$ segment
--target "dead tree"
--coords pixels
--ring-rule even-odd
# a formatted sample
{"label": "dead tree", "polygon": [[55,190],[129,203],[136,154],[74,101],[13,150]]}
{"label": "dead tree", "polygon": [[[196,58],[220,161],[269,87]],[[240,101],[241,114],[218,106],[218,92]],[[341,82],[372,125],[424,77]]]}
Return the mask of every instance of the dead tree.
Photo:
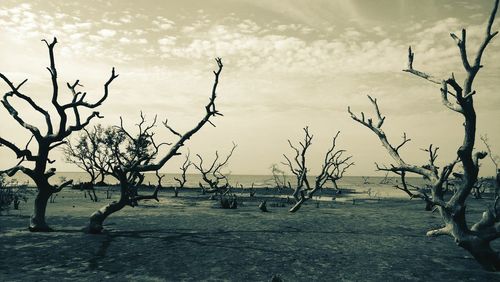
{"label": "dead tree", "polygon": [[364,185],[369,184],[370,184],[369,179],[370,178],[366,176],[362,176],[363,183]]}
{"label": "dead tree", "polygon": [[[500,169],[498,170],[497,171],[496,179],[495,183],[495,187],[496,191],[500,191]],[[495,195],[495,199],[499,198],[499,195]]]}
{"label": "dead tree", "polygon": [[88,195],[91,201],[96,202],[98,201],[98,198],[95,192],[94,186],[93,183],[89,182],[81,182],[83,183],[78,183],[73,185],[72,189],[77,189],[81,191],[83,191],[84,197],[85,198],[87,198],[87,194]]}
{"label": "dead tree", "polygon": [[263,200],[258,206],[261,211],[264,212],[268,212],[267,205],[267,201],[265,200]]}
{"label": "dead tree", "polygon": [[397,185],[394,185],[395,188],[400,190],[406,193],[410,198],[410,199],[414,199],[415,198],[424,200],[426,202],[425,211],[429,211],[433,210],[434,206],[432,201],[430,197],[429,198],[427,189],[423,188],[409,184],[406,180],[406,174],[405,170],[400,172],[394,172],[399,175],[400,175],[401,179],[401,186]]}
{"label": "dead tree", "polygon": [[[108,148],[114,157],[107,168],[107,172],[119,180],[120,186],[120,197],[118,201],[114,201],[95,212],[91,215],[88,227],[88,232],[93,233],[99,233],[102,231],[104,222],[108,216],[122,209],[127,206],[135,206],[140,200],[149,199],[154,199],[158,200],[157,195],[160,186],[157,187],[152,195],[141,196],[129,192],[132,185],[139,183],[143,180],[143,173],[148,172],[157,171],[163,167],[167,162],[175,156],[180,155],[179,149],[184,146],[187,141],[204,126],[208,123],[215,126],[210,119],[213,117],[222,115],[216,108],[217,87],[219,82],[219,77],[223,67],[221,58],[215,58],[219,69],[213,72],[215,76],[211,94],[209,101],[205,107],[205,114],[193,128],[184,133],[177,131],[168,124],[166,120],[163,124],[168,131],[178,138],[174,143],[156,143],[153,137],[155,133],[151,130],[156,126],[156,117],[150,125],[146,125],[145,120],[142,116],[141,121],[138,125],[138,134],[132,136],[124,127],[123,122],[116,129],[119,138],[123,137],[126,140],[121,143],[113,143]],[[159,148],[164,145],[170,146],[166,153],[162,154]],[[123,150],[123,145],[127,148],[125,152]]]}
{"label": "dead tree", "polygon": [[[494,155],[492,151],[491,146],[489,142],[487,135],[485,135],[480,137],[487,150],[488,155],[495,168],[495,174],[497,174],[500,172],[499,167],[500,158],[498,155]],[[495,197],[500,195],[500,191],[498,186],[495,185]]]}
{"label": "dead tree", "polygon": [[164,174],[162,175],[161,176],[158,170],[154,172],[156,173],[155,174],[158,180],[158,182],[157,187],[161,187],[159,188],[163,187],[162,184],[162,180],[165,176]]}
{"label": "dead tree", "polygon": [[[466,218],[466,201],[477,180],[479,169],[479,161],[487,156],[486,152],[474,152],[476,133],[476,113],[474,107],[473,100],[476,93],[473,89],[473,82],[481,67],[481,59],[484,51],[491,40],[498,32],[491,32],[499,2],[496,0],[487,24],[485,35],[471,65],[466,47],[466,30],[462,29],[461,37],[451,34],[458,46],[466,76],[462,86],[453,77],[442,80],[413,68],[414,53],[409,48],[409,59],[407,72],[441,86],[441,100],[445,107],[460,114],[464,119],[464,141],[457,151],[457,158],[440,170],[431,160],[430,164],[422,166],[410,165],[403,160],[398,151],[401,146],[395,147],[391,145],[381,127],[385,119],[380,113],[376,100],[370,98],[377,112],[377,121],[365,118],[363,113],[360,119],[350,111],[351,117],[371,130],[376,134],[395,162],[391,167],[377,167],[382,170],[413,173],[424,176],[432,183],[432,202],[438,209],[444,224],[442,228],[427,232],[428,236],[448,235],[454,239],[457,245],[468,251],[484,269],[491,271],[500,271],[500,254],[492,249],[490,243],[500,236],[500,211],[498,207],[499,197],[496,198],[491,208],[485,211],[479,221],[469,227]],[[443,185],[452,172],[456,162],[460,162],[463,168],[463,175],[460,183],[453,195],[447,201],[443,196]]]}
{"label": "dead tree", "polygon": [[174,197],[178,197],[179,190],[183,189],[187,180],[186,175],[187,171],[191,165],[192,164],[190,160],[189,159],[189,154],[190,153],[186,154],[185,160],[181,166],[180,168],[181,172],[180,178],[174,177],[174,181],[175,179],[179,184],[179,186],[175,186],[174,189]]}
{"label": "dead tree", "polygon": [[473,186],[471,194],[477,199],[482,199],[482,196],[486,189],[485,180],[484,178],[479,178],[475,184]]}
{"label": "dead tree", "polygon": [[[73,133],[82,129],[90,123],[93,118],[102,118],[96,110],[82,120],[80,109],[96,109],[108,98],[109,86],[117,76],[113,67],[110,77],[104,85],[104,94],[96,103],[90,103],[85,100],[87,93],[76,90],[81,86],[78,79],[73,84],[67,83],[67,87],[73,95],[70,102],[59,102],[59,88],[58,75],[55,62],[54,49],[58,39],[54,38],[51,43],[45,40],[49,53],[50,66],[47,68],[50,74],[52,87],[51,101],[57,113],[56,118],[46,109],[38,104],[26,94],[22,93],[20,89],[27,79],[16,86],[5,75],[0,73],[0,77],[8,86],[11,90],[5,93],[1,102],[13,119],[20,125],[30,132],[32,136],[25,147],[21,148],[0,136],[0,144],[14,152],[19,160],[17,165],[5,171],[11,177],[20,170],[33,180],[38,189],[36,198],[34,202],[34,212],[30,219],[29,231],[51,231],[45,220],[47,202],[51,196],[72,183],[72,179],[59,185],[50,184],[49,178],[55,174],[55,168],[46,167],[55,161],[49,159],[49,154],[51,150],[65,143],[65,139]],[[16,98],[21,100],[34,110],[43,116],[46,124],[46,132],[24,120],[18,111],[11,103],[10,98]],[[29,144],[34,139],[37,144],[36,153],[29,148]],[[70,117],[74,120],[74,124],[69,124]],[[26,162],[32,163],[31,167],[23,164]]]}
{"label": "dead tree", "polygon": [[344,175],[348,168],[355,164],[350,161],[353,156],[344,156],[345,150],[336,150],[336,142],[340,132],[339,130],[333,138],[331,146],[325,155],[324,161],[320,173],[316,178],[315,185],[315,189],[320,189],[329,181],[332,183],[335,190],[339,190],[337,183]]}
{"label": "dead tree", "polygon": [[221,196],[229,192],[229,184],[227,176],[222,170],[227,166],[228,162],[237,146],[233,141],[233,146],[225,158],[219,161],[219,154],[217,150],[215,153],[215,157],[211,164],[210,163],[208,167],[204,167],[202,155],[196,154],[199,161],[198,163],[192,162],[195,169],[199,171],[204,182],[209,187],[205,187],[200,181],[199,185],[204,193],[214,193],[214,195],[219,195]]}
{"label": "dead tree", "polygon": [[277,164],[273,164],[271,167],[272,177],[273,175],[273,180],[275,184],[275,189],[276,187],[278,191],[284,190],[284,189],[288,188],[287,183],[287,179],[284,171],[279,168]]}
{"label": "dead tree", "polygon": [[[406,171],[392,171],[394,173],[400,176],[401,180],[401,186],[398,184],[394,185],[395,188],[404,192],[410,197],[410,200],[415,198],[424,200],[426,202],[425,211],[434,211],[434,207],[435,208],[430,196],[427,194],[430,192],[430,188],[428,184],[425,184],[425,188],[416,186],[408,183],[406,179]],[[433,164],[437,161],[439,147],[435,147],[431,143],[427,149],[420,149],[429,155],[429,165],[423,165],[429,167],[436,166]],[[406,132],[403,135],[403,142],[398,146],[398,150],[402,148],[407,142],[411,141],[411,139],[407,139]],[[445,179],[443,185],[443,196],[448,190],[449,179]],[[387,171],[385,177],[388,178],[388,173],[391,171]],[[428,179],[425,176],[424,179]]]}
{"label": "dead tree", "polygon": [[387,172],[384,177],[379,183],[379,184],[388,185],[386,184],[391,184],[392,181],[389,177],[389,173]]}
{"label": "dead tree", "polygon": [[[476,199],[482,199],[482,195],[485,191],[486,190],[485,179],[478,177],[477,181],[473,185],[471,191],[471,195]],[[464,178],[462,177],[464,176],[463,172],[453,172],[452,174],[454,177],[453,181],[454,185],[456,185],[460,186]]]}
{"label": "dead tree", "polygon": [[281,163],[288,167],[292,173],[296,178],[296,185],[292,195],[297,202],[304,198],[301,194],[301,191],[306,190],[311,190],[311,188],[307,176],[308,170],[306,164],[306,157],[307,151],[311,145],[313,136],[309,132],[308,125],[303,129],[305,134],[303,142],[299,142],[299,146],[294,146],[289,139],[287,140],[290,147],[294,150],[295,154],[293,158],[293,163],[287,155],[283,154],[286,161]]}
{"label": "dead tree", "polygon": [[306,200],[311,199],[316,192],[324,187],[328,182],[332,183],[334,189],[338,191],[337,181],[343,177],[348,168],[355,164],[350,161],[353,156],[345,156],[345,150],[337,150],[336,146],[336,142],[339,135],[340,131],[333,137],[331,146],[326,152],[320,173],[315,178],[314,187],[311,188],[307,179],[306,153],[308,148],[310,147],[313,136],[309,134],[308,126],[303,129],[305,133],[304,142],[299,142],[300,149],[293,145],[290,140],[288,140],[289,144],[295,152],[294,163],[285,155],[286,162],[284,162],[297,178],[297,186],[293,194],[296,201],[295,205],[288,211],[292,212],[296,212]]}

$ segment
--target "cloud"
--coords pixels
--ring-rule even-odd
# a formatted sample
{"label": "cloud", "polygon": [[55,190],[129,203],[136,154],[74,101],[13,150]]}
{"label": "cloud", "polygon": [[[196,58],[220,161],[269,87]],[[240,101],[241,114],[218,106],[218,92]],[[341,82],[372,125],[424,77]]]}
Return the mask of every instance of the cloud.
{"label": "cloud", "polygon": [[[177,39],[175,47],[162,50],[164,55],[170,58],[175,57],[187,59],[199,59],[205,57],[221,56],[227,58],[239,67],[253,70],[299,73],[310,75],[344,73],[377,72],[391,72],[399,71],[404,65],[406,46],[397,41],[389,39],[384,39],[377,41],[363,41],[362,33],[354,29],[348,29],[340,39],[325,39],[307,40],[298,36],[292,36],[272,34],[248,33],[241,29],[240,25],[231,26],[218,24],[212,27],[189,41]],[[161,42],[172,44],[172,40],[166,40]],[[296,26],[297,31],[303,27]]]}
{"label": "cloud", "polygon": [[103,18],[102,21],[104,24],[111,25],[116,27],[120,26],[125,22],[121,21],[116,21],[105,18]]}
{"label": "cloud", "polygon": [[119,40],[120,43],[126,44],[131,42],[131,40],[125,37],[121,37]]}
{"label": "cloud", "polygon": [[117,32],[114,30],[106,29],[102,29],[98,31],[98,34],[102,36],[103,37],[111,37],[115,36]]}
{"label": "cloud", "polygon": [[174,45],[177,39],[176,37],[170,36],[166,36],[164,37],[159,39],[158,42],[159,44],[164,46],[167,45]]}
{"label": "cloud", "polygon": [[251,20],[247,19],[245,19],[236,25],[239,31],[243,33],[255,33],[262,29],[261,28],[257,23]]}
{"label": "cloud", "polygon": [[152,24],[157,28],[164,31],[167,30],[174,28],[175,22],[166,18],[161,16],[157,16],[155,20],[152,21]]}
{"label": "cloud", "polygon": [[[470,57],[476,49],[485,29],[475,17],[455,15],[442,16],[437,20],[427,17],[417,20],[410,18],[400,22],[374,20],[364,25],[343,19],[334,23],[325,18],[289,17],[281,13],[255,14],[253,10],[240,13],[230,13],[210,7],[198,12],[196,8],[183,6],[186,12],[174,12],[157,9],[131,9],[131,4],[113,6],[113,13],[79,4],[64,5],[16,4],[11,0],[0,9],[0,38],[4,43],[0,49],[3,66],[16,79],[23,80],[29,73],[30,85],[35,84],[36,93],[47,91],[46,49],[39,39],[57,35],[60,42],[57,49],[58,62],[61,66],[61,82],[66,81],[65,74],[77,75],[90,90],[102,91],[103,73],[97,74],[96,69],[102,69],[107,77],[110,66],[116,66],[120,74],[105,107],[105,122],[114,123],[122,112],[132,113],[140,108],[148,112],[168,113],[180,119],[197,115],[202,111],[212,84],[213,57],[221,56],[225,64],[220,86],[220,108],[227,117],[218,124],[217,134],[221,136],[247,136],[250,141],[255,131],[266,132],[264,141],[255,141],[257,147],[267,144],[270,153],[280,151],[278,144],[286,145],[287,134],[299,124],[321,125],[326,131],[339,128],[358,137],[369,135],[361,128],[354,128],[345,111],[347,104],[359,111],[372,110],[364,95],[371,94],[383,100],[383,108],[398,134],[405,128],[415,137],[415,132],[425,132],[431,123],[435,132],[455,122],[447,120],[446,110],[439,102],[439,88],[401,72],[406,63],[408,45],[412,45],[416,54],[414,67],[440,77],[448,77],[452,70],[462,82],[462,68],[456,45],[449,36],[449,31],[456,32],[467,27]],[[478,108],[478,120],[498,120],[499,95],[493,95],[500,67],[491,62],[500,61],[500,45],[495,39],[483,57],[485,64],[474,87],[478,92],[475,101]],[[492,122],[482,124],[481,132],[493,131],[495,127]],[[308,15],[316,15],[314,5],[307,4]],[[450,138],[436,133],[436,140]],[[365,142],[352,140],[362,148]],[[439,125],[432,119],[438,115]],[[32,71],[37,66],[41,74]],[[24,51],[17,54],[13,49]],[[96,81],[94,88],[88,86]]]}
{"label": "cloud", "polygon": [[125,14],[127,15],[122,16],[119,20],[124,23],[131,23],[133,18],[130,14]]}

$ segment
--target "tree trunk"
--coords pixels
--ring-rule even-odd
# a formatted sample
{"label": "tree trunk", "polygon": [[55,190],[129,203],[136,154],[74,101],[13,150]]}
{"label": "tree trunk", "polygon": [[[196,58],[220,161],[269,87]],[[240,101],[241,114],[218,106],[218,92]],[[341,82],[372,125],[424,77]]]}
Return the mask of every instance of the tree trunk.
{"label": "tree trunk", "polygon": [[94,197],[95,202],[98,202],[98,198],[95,192],[95,189],[92,189],[92,190]]}
{"label": "tree trunk", "polygon": [[289,212],[294,213],[299,210],[301,206],[304,202],[305,201],[305,197],[303,197],[298,201],[297,201],[293,207],[289,209]]}
{"label": "tree trunk", "polygon": [[128,202],[128,183],[125,177],[122,177],[120,184],[120,197],[119,201],[115,201],[101,208],[90,216],[90,221],[86,231],[92,234],[99,234],[103,229],[103,224],[106,218],[113,213],[118,211],[125,207]]}
{"label": "tree trunk", "polygon": [[338,186],[336,182],[336,180],[331,181],[333,182],[334,189],[338,191],[339,190]]}
{"label": "tree trunk", "polygon": [[34,202],[34,211],[30,219],[29,231],[34,232],[49,232],[53,230],[46,224],[45,218],[47,203],[51,195],[51,193],[39,187],[37,195]]}
{"label": "tree trunk", "polygon": [[300,192],[301,196],[298,201],[297,200],[295,204],[290,210],[289,208],[289,212],[293,213],[299,210],[301,206],[306,200],[306,198],[303,191]]}
{"label": "tree trunk", "polygon": [[95,212],[90,216],[90,221],[87,229],[88,233],[95,234],[100,234],[103,229],[103,224],[106,218],[110,215],[120,210],[124,207],[125,207],[125,202],[121,200],[117,202],[115,201],[114,201]]}
{"label": "tree trunk", "polygon": [[176,187],[174,187],[174,197],[178,197],[178,188]]}
{"label": "tree trunk", "polygon": [[500,271],[500,257],[499,253],[494,251],[491,247],[488,241],[478,239],[471,241],[460,245],[469,252],[484,269],[488,271]]}
{"label": "tree trunk", "polygon": [[432,211],[434,206],[432,202],[430,201],[426,201],[425,211]]}
{"label": "tree trunk", "polygon": [[292,195],[293,197],[297,202],[300,201],[299,195],[301,187],[300,189],[300,187],[296,187]]}
{"label": "tree trunk", "polygon": [[495,197],[499,196],[500,194],[500,169],[498,169],[497,172],[496,178],[495,193]]}

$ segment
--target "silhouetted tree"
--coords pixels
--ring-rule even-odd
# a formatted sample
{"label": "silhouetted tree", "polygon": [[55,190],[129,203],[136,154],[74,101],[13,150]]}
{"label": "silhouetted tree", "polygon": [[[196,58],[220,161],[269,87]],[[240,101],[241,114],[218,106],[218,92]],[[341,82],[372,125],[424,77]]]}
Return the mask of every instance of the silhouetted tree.
{"label": "silhouetted tree", "polygon": [[308,127],[303,128],[305,134],[303,142],[299,142],[300,147],[294,146],[289,139],[288,142],[291,148],[296,152],[292,162],[289,157],[284,154],[285,162],[282,163],[288,166],[290,170],[297,178],[297,185],[293,193],[296,203],[289,211],[292,212],[296,212],[306,200],[312,198],[315,192],[321,189],[329,182],[331,182],[334,188],[338,191],[337,181],[342,178],[347,169],[355,164],[350,161],[353,156],[345,156],[345,150],[336,150],[336,142],[339,135],[340,131],[333,137],[331,146],[327,151],[324,158],[320,173],[315,178],[314,186],[311,189],[307,176],[308,169],[306,163],[306,154],[309,147],[311,146],[313,137],[309,132]]}
{"label": "silhouetted tree", "polygon": [[[491,148],[488,137],[489,136],[485,135],[480,137],[487,150],[488,155],[490,159],[494,166],[495,171],[495,175],[496,174],[500,173],[499,166],[500,158],[499,156],[494,154]],[[500,195],[500,186],[499,188],[496,184],[495,186],[495,197]]]}
{"label": "silhouetted tree", "polygon": [[273,178],[273,180],[275,184],[275,188],[276,188],[279,190],[286,189],[287,187],[287,179],[284,171],[279,168],[277,164],[272,164],[271,166],[271,170]]}
{"label": "silhouetted tree", "polygon": [[301,199],[300,194],[303,189],[310,190],[310,185],[307,177],[308,169],[306,165],[307,158],[306,157],[307,151],[312,143],[311,143],[313,136],[309,134],[308,126],[303,129],[305,134],[303,142],[299,142],[300,148],[293,145],[289,139],[287,140],[289,145],[295,152],[294,161],[292,162],[289,157],[284,154],[283,155],[286,161],[281,164],[288,166],[291,172],[295,175],[296,179],[296,185],[294,191],[292,195],[297,202]]}
{"label": "silhouetted tree", "polygon": [[[191,129],[184,133],[180,133],[174,129],[165,121],[163,124],[168,131],[179,138],[173,144],[169,143],[156,143],[153,137],[155,133],[151,130],[156,126],[156,116],[151,124],[147,125],[144,117],[141,112],[141,121],[138,125],[138,133],[134,136],[125,129],[122,120],[119,127],[115,127],[117,136],[109,139],[124,138],[123,142],[110,141],[111,146],[108,146],[108,150],[113,157],[106,169],[106,173],[118,179],[120,186],[120,199],[109,204],[101,208],[91,215],[88,230],[91,233],[100,233],[103,228],[103,223],[108,216],[122,209],[126,206],[136,206],[138,201],[146,199],[154,199],[158,200],[157,195],[160,186],[159,184],[152,195],[139,196],[134,188],[141,184],[144,178],[143,173],[148,172],[157,171],[163,167],[172,157],[180,155],[179,150],[185,143],[207,123],[214,125],[210,120],[210,117],[223,116],[216,108],[215,100],[217,96],[216,92],[219,81],[219,77],[223,67],[222,62],[220,58],[215,58],[218,65],[218,70],[214,71],[215,77],[211,95],[208,103],[205,107],[205,114],[197,124]],[[160,157],[160,147],[164,145],[170,145],[169,150]]]}
{"label": "silhouetted tree", "polygon": [[[414,53],[409,47],[409,56],[408,67],[405,71],[434,83],[441,85],[441,101],[447,108],[460,114],[464,119],[464,137],[462,145],[457,149],[457,158],[441,169],[435,165],[433,157],[427,165],[421,166],[409,164],[403,160],[398,151],[399,147],[392,146],[381,128],[385,118],[381,114],[376,100],[370,97],[377,114],[377,120],[365,119],[364,114],[359,117],[348,110],[354,120],[364,125],[376,134],[388,152],[395,162],[389,167],[376,166],[379,170],[412,173],[420,175],[429,180],[432,185],[431,190],[431,201],[439,211],[445,226],[438,229],[427,232],[428,236],[448,235],[455,239],[456,244],[468,251],[486,270],[495,271],[500,270],[500,254],[492,249],[490,243],[500,236],[500,211],[498,207],[499,197],[495,198],[492,207],[485,211],[479,221],[469,227],[466,217],[466,201],[478,179],[479,161],[487,156],[487,152],[474,152],[476,133],[476,113],[474,107],[473,99],[476,92],[472,89],[474,80],[482,66],[481,59],[484,51],[491,40],[498,32],[490,32],[492,27],[500,0],[496,0],[492,11],[487,23],[485,35],[471,65],[466,48],[466,30],[462,29],[461,38],[452,33],[451,36],[457,44],[466,75],[465,80],[461,86],[452,75],[449,79],[439,79],[413,68]],[[460,183],[451,197],[445,201],[443,185],[447,180],[457,163],[461,163],[463,170]]]}
{"label": "silhouetted tree", "polygon": [[[53,122],[53,117],[48,110],[40,106],[31,98],[20,91],[21,86],[25,83],[27,79],[16,86],[5,75],[0,73],[0,77],[12,91],[5,93],[1,102],[13,119],[32,134],[26,146],[21,148],[0,136],[0,144],[12,150],[20,160],[17,165],[5,171],[11,177],[20,170],[33,180],[38,189],[34,205],[34,212],[30,219],[29,231],[51,231],[45,220],[47,202],[52,194],[60,191],[65,187],[71,184],[73,180],[69,180],[59,185],[49,184],[49,178],[55,174],[55,168],[47,168],[48,164],[55,162],[49,159],[49,154],[51,150],[65,143],[64,139],[74,132],[82,129],[90,123],[94,117],[102,118],[96,110],[82,120],[79,109],[94,109],[100,106],[108,96],[108,88],[112,81],[118,76],[113,69],[110,77],[104,85],[104,95],[95,103],[85,102],[86,92],[80,92],[76,89],[81,86],[78,79],[73,84],[67,83],[68,88],[73,96],[70,102],[64,103],[59,102],[59,88],[58,75],[55,63],[54,48],[57,42],[55,37],[51,43],[45,40],[49,52],[50,66],[47,68],[51,76],[52,90],[52,104],[57,112],[58,123]],[[39,128],[25,121],[20,115],[18,111],[11,103],[10,99],[15,97],[25,102],[34,110],[43,115],[47,129],[45,133]],[[37,144],[36,153],[29,148],[29,144],[34,139]],[[72,112],[74,124],[69,126],[68,110]],[[25,162],[33,163],[32,167],[24,166]]]}
{"label": "silhouetted tree", "polygon": [[433,210],[434,205],[431,199],[428,194],[428,189],[420,187],[407,183],[406,178],[406,174],[405,170],[400,172],[393,172],[401,176],[401,186],[398,184],[394,185],[394,187],[406,193],[410,198],[411,199],[418,198],[422,199],[426,202],[425,211],[429,211]]}
{"label": "silhouetted tree", "polygon": [[[105,168],[110,157],[105,150],[104,141],[105,128],[99,124],[91,130],[83,129],[84,133],[80,134],[75,143],[71,142],[70,138],[67,138],[66,143],[63,148],[63,152],[67,163],[75,164],[78,167],[83,170],[89,175],[90,181],[74,185],[74,187],[84,191],[85,196],[87,192],[92,201],[97,201],[97,198],[94,187],[98,178],[100,178],[99,184],[104,184],[105,174]],[[95,162],[99,165],[94,165]]]}
{"label": "silhouetted tree", "polygon": [[189,159],[189,153],[185,155],[185,160],[183,163],[180,168],[181,172],[180,178],[174,177],[174,181],[175,179],[179,184],[179,186],[175,186],[174,189],[174,197],[178,197],[179,190],[184,188],[185,183],[187,182],[187,178],[186,175],[187,171],[192,164],[190,160]]}
{"label": "silhouetted tree", "polygon": [[205,187],[200,181],[199,185],[204,193],[213,193],[221,195],[228,191],[229,185],[227,175],[221,170],[227,166],[228,162],[237,146],[233,141],[233,146],[227,156],[221,161],[219,159],[219,154],[217,150],[215,153],[215,157],[211,164],[210,163],[208,167],[204,167],[202,155],[196,154],[197,158],[200,159],[198,163],[193,162],[193,166],[200,172],[202,179],[209,187]]}

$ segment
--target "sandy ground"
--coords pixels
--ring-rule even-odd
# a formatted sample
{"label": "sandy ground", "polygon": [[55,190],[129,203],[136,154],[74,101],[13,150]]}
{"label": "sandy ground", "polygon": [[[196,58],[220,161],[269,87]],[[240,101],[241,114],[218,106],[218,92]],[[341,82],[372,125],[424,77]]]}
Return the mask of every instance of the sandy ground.
{"label": "sandy ground", "polygon": [[[287,281],[500,281],[500,274],[484,272],[467,252],[456,246],[451,238],[428,238],[424,235],[427,229],[440,226],[439,216],[423,210],[424,205],[421,201],[356,194],[357,200],[353,206],[352,200],[325,200],[328,195],[322,195],[322,201],[309,201],[299,212],[292,214],[287,211],[289,207],[274,207],[268,193],[270,213],[262,213],[258,209],[259,198],[240,197],[243,204],[235,210],[217,209],[218,203],[199,195],[198,191],[182,192],[179,198],[173,198],[170,191],[161,192],[161,203],[148,202],[134,208],[126,208],[109,218],[103,235],[88,235],[81,231],[92,212],[109,201],[105,199],[105,192],[99,192],[100,202],[94,203],[82,197],[82,191],[64,190],[48,208],[48,222],[57,231],[49,233],[31,233],[26,230],[32,203],[22,204],[21,209],[0,217],[0,281],[36,281],[74,280],[103,281],[269,281],[274,274]],[[488,199],[474,200],[469,201],[470,220],[477,219]],[[265,194],[258,191],[257,196]]]}

